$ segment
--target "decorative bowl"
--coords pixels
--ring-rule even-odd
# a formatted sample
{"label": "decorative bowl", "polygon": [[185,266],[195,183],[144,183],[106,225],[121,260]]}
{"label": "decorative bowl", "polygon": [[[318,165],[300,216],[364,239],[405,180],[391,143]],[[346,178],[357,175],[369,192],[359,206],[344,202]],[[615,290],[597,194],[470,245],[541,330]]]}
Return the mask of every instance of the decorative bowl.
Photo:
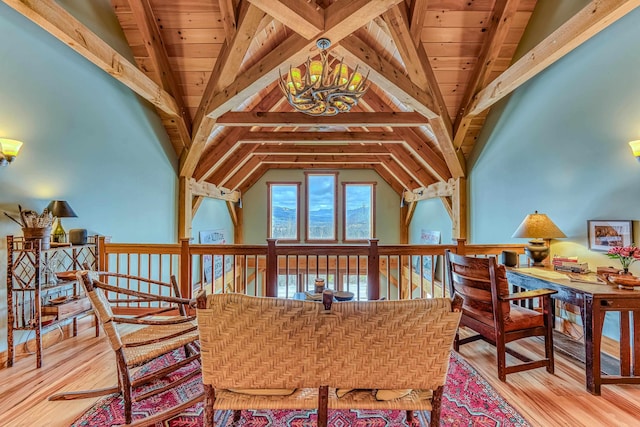
{"label": "decorative bowl", "polygon": [[624,289],[634,289],[634,287],[640,287],[640,278],[636,277],[632,275],[609,275],[608,280],[614,284],[618,285],[619,288]]}
{"label": "decorative bowl", "polygon": [[353,299],[354,297],[354,293],[345,291],[336,291],[338,292],[334,292],[334,298],[338,301],[349,301]]}

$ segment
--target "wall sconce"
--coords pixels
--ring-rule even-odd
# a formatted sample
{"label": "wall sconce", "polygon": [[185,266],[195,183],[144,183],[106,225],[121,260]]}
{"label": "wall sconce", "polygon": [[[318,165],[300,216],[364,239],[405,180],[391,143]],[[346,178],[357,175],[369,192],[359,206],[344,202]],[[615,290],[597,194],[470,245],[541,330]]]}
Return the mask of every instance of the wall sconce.
{"label": "wall sconce", "polygon": [[633,154],[637,159],[639,162],[640,160],[640,140],[637,140],[629,142],[629,144],[632,150]]}
{"label": "wall sconce", "polygon": [[11,163],[18,154],[23,143],[19,141],[11,139],[4,138],[0,138],[0,167]]}

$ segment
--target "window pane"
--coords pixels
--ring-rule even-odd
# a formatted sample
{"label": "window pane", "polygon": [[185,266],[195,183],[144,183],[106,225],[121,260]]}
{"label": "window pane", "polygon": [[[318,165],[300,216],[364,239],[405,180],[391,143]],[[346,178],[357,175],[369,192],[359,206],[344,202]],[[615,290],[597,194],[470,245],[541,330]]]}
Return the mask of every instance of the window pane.
{"label": "window pane", "polygon": [[271,230],[270,237],[280,239],[297,240],[298,220],[298,186],[295,184],[272,184],[270,187],[270,204],[271,208],[270,217]]}
{"label": "window pane", "polygon": [[345,185],[345,240],[364,240],[373,237],[372,216],[372,204],[373,187],[367,184],[365,185]]}
{"label": "window pane", "polygon": [[313,240],[335,240],[335,188],[336,182],[335,175],[308,175],[308,219],[307,221],[308,239]]}

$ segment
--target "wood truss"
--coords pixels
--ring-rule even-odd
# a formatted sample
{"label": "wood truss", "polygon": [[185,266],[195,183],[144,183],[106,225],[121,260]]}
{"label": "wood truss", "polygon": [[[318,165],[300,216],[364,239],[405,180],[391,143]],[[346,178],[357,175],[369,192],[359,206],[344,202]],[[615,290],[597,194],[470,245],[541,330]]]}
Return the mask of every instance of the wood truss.
{"label": "wood truss", "polygon": [[[589,38],[638,6],[640,0],[594,0],[532,49],[514,59],[515,51],[537,0],[216,0],[196,2],[188,0],[111,0],[112,6],[131,48],[136,63],[129,61],[53,0],[1,0],[156,106],[180,162],[180,237],[190,236],[191,215],[203,196],[237,195],[249,189],[268,169],[300,167],[326,169],[355,168],[373,169],[411,205],[420,193],[442,198],[454,221],[457,238],[466,236],[465,190],[466,160],[481,130],[489,108]],[[351,113],[319,118],[293,113],[276,84],[280,74],[319,54],[315,42],[320,36],[331,39],[330,57],[369,72],[371,87]],[[451,194],[442,194],[442,185],[453,190]],[[409,222],[412,208],[404,218]]]}

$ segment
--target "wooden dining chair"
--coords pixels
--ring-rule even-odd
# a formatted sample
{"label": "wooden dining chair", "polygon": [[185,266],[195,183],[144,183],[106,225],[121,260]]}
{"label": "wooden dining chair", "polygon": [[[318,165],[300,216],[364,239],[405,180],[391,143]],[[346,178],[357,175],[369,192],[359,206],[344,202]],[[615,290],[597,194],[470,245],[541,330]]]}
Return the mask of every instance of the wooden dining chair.
{"label": "wooden dining chair", "polygon": [[[458,255],[446,250],[445,261],[450,296],[458,295],[463,298],[462,317],[459,325],[476,331],[477,335],[461,338],[457,334],[454,343],[454,350],[458,351],[461,345],[481,339],[485,340],[496,347],[499,379],[506,382],[506,374],[542,367],[550,373],[554,373],[553,336],[553,321],[550,296],[558,291],[547,289],[510,293],[505,267],[497,264],[495,257],[479,258]],[[545,354],[544,359],[534,360],[506,346],[506,344],[520,339],[535,336],[544,336]],[[541,312],[511,303],[530,299],[541,299]],[[506,366],[506,352],[519,359],[522,363]]]}
{"label": "wooden dining chair", "polygon": [[[76,277],[84,286],[87,295],[115,355],[118,377],[118,386],[96,390],[60,393],[49,398],[49,400],[67,400],[93,397],[114,393],[121,393],[124,400],[125,420],[127,424],[132,424],[132,403],[140,401],[172,389],[201,375],[197,323],[195,317],[187,315],[187,308],[191,300],[179,298],[179,289],[173,276],[170,284],[144,278],[114,273],[79,271]],[[157,307],[144,314],[124,316],[114,315],[111,301],[107,297],[107,293],[111,296],[118,295],[117,302],[149,303]],[[169,287],[176,296],[167,296],[137,291],[112,285],[106,282],[109,276],[149,284],[149,288]],[[177,405],[139,421],[144,425],[149,425],[176,415],[197,402],[203,400],[202,392]],[[155,359],[175,351],[184,351],[184,358],[176,362],[152,372],[146,372],[142,375],[134,376],[137,368]],[[134,395],[134,389],[162,378],[166,385]],[[168,380],[171,374],[192,363],[196,363],[199,367],[173,381]]]}

